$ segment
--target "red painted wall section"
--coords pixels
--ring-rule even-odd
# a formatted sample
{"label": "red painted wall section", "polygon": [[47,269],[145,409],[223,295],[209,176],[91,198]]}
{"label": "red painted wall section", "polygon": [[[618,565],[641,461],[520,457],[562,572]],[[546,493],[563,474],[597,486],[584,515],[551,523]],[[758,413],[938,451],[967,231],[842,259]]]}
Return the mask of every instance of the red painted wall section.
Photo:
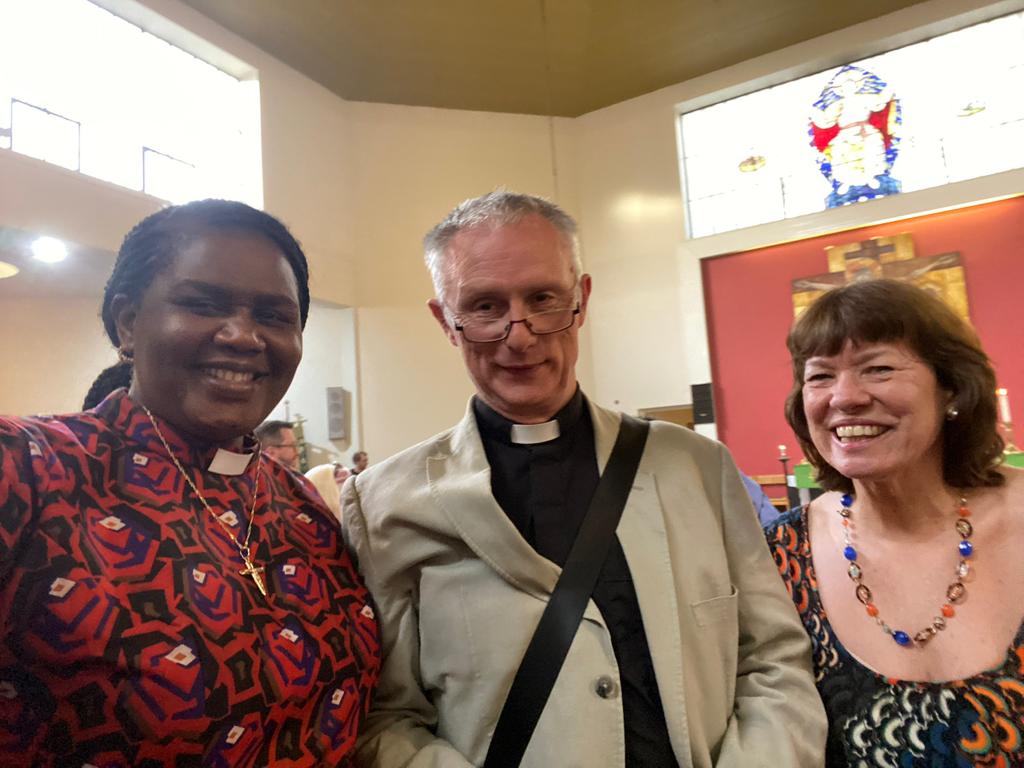
{"label": "red painted wall section", "polygon": [[828,271],[825,247],[910,232],[917,257],[959,251],[964,268],[971,320],[995,366],[999,385],[1008,388],[1018,445],[1024,442],[1024,198],[1018,198],[704,260],[702,270],[719,438],[729,447],[741,469],[748,474],[780,473],[778,444],[787,445],[790,456],[801,456],[798,445],[783,416],[783,404],[791,385],[791,369],[784,340],[793,320],[791,280]]}

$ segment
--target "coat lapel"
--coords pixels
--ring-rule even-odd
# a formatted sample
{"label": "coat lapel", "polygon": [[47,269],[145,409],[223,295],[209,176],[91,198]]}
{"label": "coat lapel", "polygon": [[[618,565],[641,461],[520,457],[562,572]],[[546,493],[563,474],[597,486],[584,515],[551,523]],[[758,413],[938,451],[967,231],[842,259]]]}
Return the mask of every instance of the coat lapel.
{"label": "coat lapel", "polygon": [[[656,475],[644,470],[649,463],[642,459],[617,531],[634,583],[667,723],[683,726],[668,728],[676,755],[689,755],[683,680],[683,654],[676,586],[664,521],[664,512],[658,492]],[[618,433],[620,414],[591,405],[599,465],[603,472]],[[651,447],[649,442],[643,458],[648,457]]]}
{"label": "coat lapel", "polygon": [[447,450],[427,459],[427,473],[432,495],[462,539],[475,553],[504,579],[523,591],[546,600],[553,590],[561,571],[555,564],[539,555],[519,533],[492,496],[490,470],[471,405],[461,422],[456,426]]}

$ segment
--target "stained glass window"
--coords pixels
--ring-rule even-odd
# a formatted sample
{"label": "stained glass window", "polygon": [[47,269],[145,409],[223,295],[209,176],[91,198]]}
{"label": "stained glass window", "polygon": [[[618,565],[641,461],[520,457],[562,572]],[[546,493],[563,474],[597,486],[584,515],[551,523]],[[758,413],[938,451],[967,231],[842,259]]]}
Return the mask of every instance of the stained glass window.
{"label": "stained glass window", "polygon": [[1024,13],[1016,13],[680,115],[683,175],[690,237],[700,237],[867,201],[882,196],[929,188],[1024,166]]}

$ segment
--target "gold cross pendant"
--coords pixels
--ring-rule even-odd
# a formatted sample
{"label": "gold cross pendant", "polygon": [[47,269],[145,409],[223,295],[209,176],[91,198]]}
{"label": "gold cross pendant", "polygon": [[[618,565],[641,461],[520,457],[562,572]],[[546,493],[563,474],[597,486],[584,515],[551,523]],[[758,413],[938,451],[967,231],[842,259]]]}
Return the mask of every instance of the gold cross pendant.
{"label": "gold cross pendant", "polygon": [[250,576],[263,596],[267,597],[267,592],[262,575],[265,568],[261,566],[257,566],[247,557],[243,557],[246,567],[238,572],[242,575]]}

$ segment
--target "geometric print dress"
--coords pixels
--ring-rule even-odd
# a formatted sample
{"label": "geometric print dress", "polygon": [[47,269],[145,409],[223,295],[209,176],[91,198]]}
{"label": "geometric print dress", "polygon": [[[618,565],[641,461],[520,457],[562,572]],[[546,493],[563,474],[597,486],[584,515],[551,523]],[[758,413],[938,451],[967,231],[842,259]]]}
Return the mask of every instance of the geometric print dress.
{"label": "geometric print dress", "polygon": [[268,595],[261,595],[227,534],[184,481],[141,408],[119,389],[92,411],[56,417],[0,419],[0,765],[114,768],[175,766],[347,766],[379,674],[381,659],[379,630],[371,599],[344,545],[337,522],[307,482],[265,455],[252,459],[242,474],[232,476],[207,471],[217,447],[186,442],[167,422],[157,420],[173,452],[220,519],[243,542],[259,474],[251,547],[254,565],[262,567]]}
{"label": "geometric print dress", "polygon": [[816,683],[828,714],[829,728],[826,762],[828,768],[967,768],[978,766],[998,768],[1024,768],[1024,623],[1019,630],[1001,665],[966,679],[947,682],[915,682],[883,677],[863,665],[846,650],[831,628],[819,596],[807,532],[806,509],[787,512],[765,530],[777,566],[811,639]]}

